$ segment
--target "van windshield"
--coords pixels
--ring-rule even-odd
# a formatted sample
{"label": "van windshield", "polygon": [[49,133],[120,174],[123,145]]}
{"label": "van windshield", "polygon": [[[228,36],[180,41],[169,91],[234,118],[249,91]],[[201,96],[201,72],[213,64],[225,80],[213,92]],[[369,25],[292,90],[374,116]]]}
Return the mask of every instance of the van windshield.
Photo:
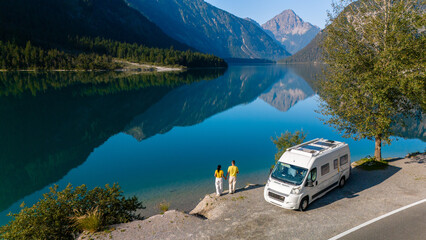
{"label": "van windshield", "polygon": [[307,173],[307,169],[280,162],[278,162],[273,171],[271,175],[274,178],[281,181],[292,184],[297,185],[301,185]]}

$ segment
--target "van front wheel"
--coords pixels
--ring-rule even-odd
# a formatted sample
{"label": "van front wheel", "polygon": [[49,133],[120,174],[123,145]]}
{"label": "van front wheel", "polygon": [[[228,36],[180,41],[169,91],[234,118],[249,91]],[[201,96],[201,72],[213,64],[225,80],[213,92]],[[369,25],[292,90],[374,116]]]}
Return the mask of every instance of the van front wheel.
{"label": "van front wheel", "polygon": [[307,196],[301,200],[299,208],[300,211],[305,211],[307,208],[309,204],[309,199]]}
{"label": "van front wheel", "polygon": [[344,176],[340,179],[339,183],[339,187],[342,188],[343,188],[343,187],[345,184],[345,177]]}

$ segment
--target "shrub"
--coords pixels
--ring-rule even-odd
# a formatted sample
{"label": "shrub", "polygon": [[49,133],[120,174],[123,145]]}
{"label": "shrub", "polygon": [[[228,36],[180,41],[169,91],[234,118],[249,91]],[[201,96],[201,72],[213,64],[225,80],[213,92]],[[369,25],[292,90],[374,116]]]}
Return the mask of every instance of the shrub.
{"label": "shrub", "polygon": [[161,213],[162,214],[163,214],[167,211],[169,210],[170,205],[171,204],[165,201],[163,201],[159,203],[158,207]]}
{"label": "shrub", "polygon": [[278,151],[275,155],[275,163],[276,163],[286,150],[286,149],[291,147],[302,143],[306,137],[306,133],[303,130],[299,131],[299,130],[292,133],[287,131],[279,137],[277,136],[275,140],[272,136],[271,138],[272,142],[277,146]]}
{"label": "shrub", "polygon": [[123,196],[119,186],[115,184],[111,187],[107,185],[103,188],[97,187],[89,191],[85,185],[74,188],[70,184],[62,191],[58,191],[58,186],[51,187],[49,192],[44,194],[42,199],[31,207],[22,206],[20,213],[8,214],[14,218],[6,225],[0,228],[0,239],[74,239],[75,235],[80,232],[89,225],[93,228],[99,229],[108,225],[126,222],[136,219],[141,219],[140,215],[134,213],[138,208],[143,208],[142,203],[138,201],[136,197],[126,198]]}

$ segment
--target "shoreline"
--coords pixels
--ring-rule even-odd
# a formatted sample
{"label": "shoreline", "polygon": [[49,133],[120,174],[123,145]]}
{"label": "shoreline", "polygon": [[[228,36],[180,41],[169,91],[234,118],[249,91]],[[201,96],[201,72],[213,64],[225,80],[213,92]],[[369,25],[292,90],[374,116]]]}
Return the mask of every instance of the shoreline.
{"label": "shoreline", "polygon": [[167,72],[173,72],[182,71],[188,69],[188,68],[181,66],[177,67],[173,66],[163,66],[148,64],[144,64],[115,59],[114,61],[120,63],[124,65],[122,68],[110,70],[104,69],[91,69],[87,70],[81,69],[69,69],[71,70],[63,69],[50,69],[46,70],[30,69],[22,69],[14,70],[0,69],[0,72],[125,72],[144,73]]}
{"label": "shoreline", "polygon": [[[326,239],[377,216],[426,197],[426,189],[416,189],[416,184],[426,181],[426,154],[422,153],[408,158],[397,158],[387,159],[389,166],[384,170],[368,171],[355,167],[347,184],[343,189],[336,189],[311,204],[306,212],[288,210],[277,207],[263,200],[263,185],[249,185],[240,189],[233,195],[224,194],[220,197],[215,197],[214,193],[206,195],[189,214],[181,211],[171,210],[162,215],[158,214],[143,220],[115,225],[110,230],[89,235],[83,233],[79,239],[84,239],[88,236],[95,239],[205,239],[225,237],[232,233],[236,239],[256,239],[260,237],[267,239],[274,239],[286,232],[289,239],[306,239],[321,236],[320,239]],[[313,219],[321,225],[307,230],[300,229],[309,224]],[[349,217],[348,221],[338,221],[334,224],[327,224],[327,222],[336,221],[342,214]]]}

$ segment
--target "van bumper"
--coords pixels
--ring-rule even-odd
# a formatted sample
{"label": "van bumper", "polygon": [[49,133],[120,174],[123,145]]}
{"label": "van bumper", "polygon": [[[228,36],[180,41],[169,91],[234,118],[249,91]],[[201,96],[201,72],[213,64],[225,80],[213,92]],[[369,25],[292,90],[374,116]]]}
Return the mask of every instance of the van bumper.
{"label": "van bumper", "polygon": [[271,197],[268,194],[270,190],[265,188],[264,195],[264,199],[268,202],[274,205],[287,209],[297,209],[299,208],[300,198],[302,196],[293,194],[287,195],[282,194],[280,195],[284,196],[284,201],[281,201]]}

